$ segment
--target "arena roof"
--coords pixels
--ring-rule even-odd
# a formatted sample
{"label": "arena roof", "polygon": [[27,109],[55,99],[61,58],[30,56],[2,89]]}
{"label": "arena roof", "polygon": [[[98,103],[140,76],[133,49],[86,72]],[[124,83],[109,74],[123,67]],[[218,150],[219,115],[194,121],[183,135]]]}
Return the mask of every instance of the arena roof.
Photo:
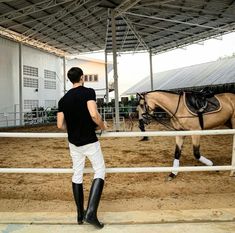
{"label": "arena roof", "polygon": [[[153,90],[171,90],[187,88],[196,87],[202,87],[210,85],[217,85],[233,83],[235,84],[235,57],[230,58],[226,58],[221,60],[199,64],[181,68],[175,69],[153,74]],[[140,93],[144,92],[151,91],[150,82],[150,76],[148,76],[126,91],[121,95],[126,95]]]}
{"label": "arena roof", "polygon": [[112,38],[111,15],[115,15],[116,23],[117,52],[136,52],[151,49],[154,54],[159,53],[190,44],[213,37],[217,37],[235,30],[235,5],[234,0],[127,0],[104,0],[100,1],[94,0],[0,0],[0,35],[7,37],[45,49],[61,54],[65,53],[74,54],[101,50],[112,51]]}

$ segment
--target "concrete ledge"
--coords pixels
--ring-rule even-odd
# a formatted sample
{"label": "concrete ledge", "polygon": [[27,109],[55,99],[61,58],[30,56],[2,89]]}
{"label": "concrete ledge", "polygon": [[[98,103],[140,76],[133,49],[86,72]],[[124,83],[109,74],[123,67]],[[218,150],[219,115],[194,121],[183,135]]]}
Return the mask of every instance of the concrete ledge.
{"label": "concrete ledge", "polygon": [[[235,222],[235,208],[227,209],[207,209],[185,210],[170,210],[148,211],[117,212],[99,212],[99,219],[107,224],[148,224],[171,223],[186,223],[219,222]],[[65,224],[76,225],[76,213],[68,212],[58,213],[60,212],[0,212],[0,224]]]}
{"label": "concrete ledge", "polygon": [[106,224],[102,230],[96,230],[93,226],[87,225],[50,225],[38,224],[40,225],[35,224],[31,225],[23,224],[0,224],[0,232],[3,233],[56,233],[87,233],[91,232],[114,233],[174,233],[219,233],[235,233],[235,222],[212,222],[210,223],[176,223],[154,224],[143,224],[133,225],[135,224],[127,225],[110,225]]}

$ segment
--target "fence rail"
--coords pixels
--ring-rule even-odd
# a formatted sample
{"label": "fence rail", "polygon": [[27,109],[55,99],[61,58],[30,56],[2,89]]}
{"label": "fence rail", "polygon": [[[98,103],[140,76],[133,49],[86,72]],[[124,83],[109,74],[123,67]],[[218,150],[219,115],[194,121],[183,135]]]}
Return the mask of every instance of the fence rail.
{"label": "fence rail", "polygon": [[[193,167],[188,166],[175,168],[171,167],[135,167],[129,168],[125,167],[115,168],[106,168],[106,173],[123,173],[156,172],[161,172],[184,171],[182,172],[191,171],[220,171],[218,170],[227,171],[231,171],[231,176],[235,171],[235,129],[227,129],[225,130],[211,130],[179,131],[157,131],[135,132],[105,132],[100,135],[100,137],[128,137],[151,136],[149,137],[158,136],[160,137],[165,136],[179,136],[202,135],[233,135],[232,156],[232,161],[231,165],[227,166],[201,166]],[[0,173],[72,173],[74,169],[62,168],[0,168]],[[66,138],[68,134],[64,133],[26,133],[4,132],[0,132],[0,137],[13,138],[11,137],[24,138]],[[86,168],[84,173],[88,173],[92,172],[92,168]]]}

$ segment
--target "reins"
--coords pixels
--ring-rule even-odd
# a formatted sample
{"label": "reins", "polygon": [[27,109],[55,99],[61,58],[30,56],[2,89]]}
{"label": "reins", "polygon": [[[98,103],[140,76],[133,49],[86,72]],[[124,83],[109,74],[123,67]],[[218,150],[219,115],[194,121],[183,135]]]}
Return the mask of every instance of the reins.
{"label": "reins", "polygon": [[[142,114],[145,119],[146,119],[146,115],[151,118],[153,119],[167,128],[171,130],[177,130],[174,127],[170,126],[168,122],[165,121],[160,118],[155,116],[154,114],[150,114],[148,110],[148,106],[145,100],[145,97],[143,97],[144,101],[145,113]],[[179,92],[179,96],[177,106],[175,112],[169,117],[167,119],[169,122],[172,118],[177,118],[175,117],[175,116],[179,109],[180,101],[182,95],[183,95],[182,91],[180,94]],[[177,117],[178,118],[193,118],[196,116],[187,116],[183,117],[185,116],[181,116]],[[144,93],[146,94],[150,93],[149,91],[148,93]],[[148,124],[150,123],[145,123]],[[148,118],[147,120],[149,120]]]}

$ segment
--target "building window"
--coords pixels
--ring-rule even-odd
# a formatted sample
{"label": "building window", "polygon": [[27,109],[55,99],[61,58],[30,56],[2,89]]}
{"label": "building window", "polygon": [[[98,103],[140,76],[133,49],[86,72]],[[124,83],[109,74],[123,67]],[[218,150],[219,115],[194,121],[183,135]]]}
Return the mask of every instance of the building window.
{"label": "building window", "polygon": [[38,79],[24,77],[23,80],[23,86],[25,87],[38,88]]}
{"label": "building window", "polygon": [[84,75],[84,81],[87,82],[98,82],[98,74],[88,74]]}
{"label": "building window", "polygon": [[48,108],[48,107],[51,108],[56,107],[56,100],[45,100],[45,107]]}
{"label": "building window", "polygon": [[47,89],[56,89],[56,81],[54,81],[44,80],[44,88]]}
{"label": "building window", "polygon": [[23,74],[26,75],[31,76],[38,77],[38,68],[30,66],[24,65],[23,68]]}
{"label": "building window", "polygon": [[36,107],[38,107],[39,101],[37,100],[24,100],[24,109],[32,109]]}
{"label": "building window", "polygon": [[49,79],[56,79],[56,72],[48,70],[44,70],[44,78]]}
{"label": "building window", "polygon": [[94,76],[94,81],[97,82],[98,82],[98,75],[96,73]]}

